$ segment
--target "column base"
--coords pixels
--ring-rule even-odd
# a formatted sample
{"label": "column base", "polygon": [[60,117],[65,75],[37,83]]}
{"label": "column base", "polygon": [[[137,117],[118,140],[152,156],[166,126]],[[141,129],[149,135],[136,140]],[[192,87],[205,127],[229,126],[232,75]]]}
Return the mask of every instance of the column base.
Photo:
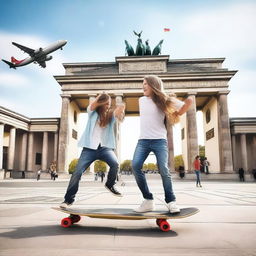
{"label": "column base", "polygon": [[5,170],[4,169],[0,169],[0,180],[3,180],[5,177]]}

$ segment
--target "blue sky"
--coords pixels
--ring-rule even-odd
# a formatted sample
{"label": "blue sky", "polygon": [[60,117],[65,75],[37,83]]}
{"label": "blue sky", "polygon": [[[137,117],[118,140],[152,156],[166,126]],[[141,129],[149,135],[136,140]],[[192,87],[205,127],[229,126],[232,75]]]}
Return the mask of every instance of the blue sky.
{"label": "blue sky", "polygon": [[[214,57],[226,57],[224,66],[231,70],[240,70],[230,82],[229,111],[231,117],[256,116],[256,109],[251,102],[255,102],[256,88],[256,36],[255,32],[256,22],[256,1],[229,0],[223,1],[214,0],[176,1],[150,0],[134,1],[112,0],[108,1],[90,0],[46,0],[42,1],[28,0],[0,0],[1,13],[0,18],[0,58],[9,60],[11,56],[21,59],[28,56],[11,44],[12,40],[32,48],[38,48],[60,39],[64,39],[68,41],[63,51],[57,51],[52,54],[53,59],[47,63],[47,69],[42,69],[37,65],[33,64],[14,70],[9,69],[5,63],[0,62],[0,105],[4,106],[29,117],[53,117],[60,116],[61,105],[60,88],[52,75],[64,74],[63,62],[114,61],[116,56],[123,56],[125,52],[124,39],[128,40],[132,45],[136,46],[136,38],[133,34],[133,30],[139,31],[143,30],[142,37],[145,41],[148,38],[152,49],[161,39],[164,39],[162,54],[170,55],[170,59]],[[171,28],[171,32],[166,33],[162,32],[165,27]]]}

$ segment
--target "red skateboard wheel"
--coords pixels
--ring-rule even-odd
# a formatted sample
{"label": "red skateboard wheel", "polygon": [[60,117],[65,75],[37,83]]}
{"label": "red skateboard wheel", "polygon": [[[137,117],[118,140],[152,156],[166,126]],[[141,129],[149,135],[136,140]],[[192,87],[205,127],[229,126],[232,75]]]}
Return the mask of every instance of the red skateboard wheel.
{"label": "red skateboard wheel", "polygon": [[67,218],[62,219],[61,224],[61,226],[66,228],[71,226],[72,225],[72,221],[71,218],[67,217]]}
{"label": "red skateboard wheel", "polygon": [[157,219],[156,222],[157,225],[160,226],[161,222],[166,220],[162,219]]}
{"label": "red skateboard wheel", "polygon": [[80,221],[81,219],[82,218],[78,215],[74,215],[70,216],[72,223],[76,223]]}
{"label": "red skateboard wheel", "polygon": [[162,220],[160,223],[160,225],[159,225],[161,230],[165,232],[169,231],[170,229],[170,225],[166,220]]}

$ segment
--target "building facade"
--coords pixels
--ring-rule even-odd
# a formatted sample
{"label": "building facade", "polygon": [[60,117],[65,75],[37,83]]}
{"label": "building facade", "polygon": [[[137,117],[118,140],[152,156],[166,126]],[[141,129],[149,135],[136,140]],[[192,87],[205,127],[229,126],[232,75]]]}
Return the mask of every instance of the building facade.
{"label": "building facade", "polygon": [[57,160],[58,148],[59,118],[29,118],[3,107],[0,107],[0,170],[4,170],[6,171],[1,173],[1,176],[10,177],[10,176],[19,178],[24,177],[34,177],[38,169],[45,171],[47,170],[52,162]]}
{"label": "building facade", "polygon": [[239,168],[243,168],[244,170],[249,172],[253,169],[256,169],[256,118],[231,118],[230,121],[232,144],[233,161],[234,169],[237,172]]}

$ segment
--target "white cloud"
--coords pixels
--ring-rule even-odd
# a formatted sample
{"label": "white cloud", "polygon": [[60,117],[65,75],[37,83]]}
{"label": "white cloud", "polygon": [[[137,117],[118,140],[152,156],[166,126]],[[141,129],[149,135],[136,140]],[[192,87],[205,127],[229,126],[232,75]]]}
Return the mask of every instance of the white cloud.
{"label": "white cloud", "polygon": [[17,100],[15,101],[4,98],[1,98],[0,96],[0,106],[4,106],[2,107],[9,109],[18,113],[22,115],[24,115],[28,117],[30,117],[31,116],[27,116],[28,110],[27,106],[22,103],[21,102]]}
{"label": "white cloud", "polygon": [[255,91],[256,87],[256,70],[248,70],[240,69],[232,79],[230,83],[232,83],[232,85],[230,88],[232,92],[233,88],[235,91],[239,91],[239,93],[244,93],[248,92]]}
{"label": "white cloud", "polygon": [[229,56],[239,63],[246,60],[255,59],[256,55],[256,34],[254,33],[256,25],[255,13],[256,9],[256,3],[238,3],[240,4],[227,5],[223,4],[221,8],[216,8],[204,10],[200,10],[200,12],[196,12],[192,15],[188,16],[181,25],[184,35],[189,40],[184,42],[189,46],[187,47],[191,52],[191,49],[195,50],[196,54],[212,56]]}
{"label": "white cloud", "polygon": [[16,74],[12,72],[7,73],[7,72],[3,73],[0,73],[0,88],[3,87],[8,87],[15,88],[26,87],[29,81],[25,76],[20,74]]}

